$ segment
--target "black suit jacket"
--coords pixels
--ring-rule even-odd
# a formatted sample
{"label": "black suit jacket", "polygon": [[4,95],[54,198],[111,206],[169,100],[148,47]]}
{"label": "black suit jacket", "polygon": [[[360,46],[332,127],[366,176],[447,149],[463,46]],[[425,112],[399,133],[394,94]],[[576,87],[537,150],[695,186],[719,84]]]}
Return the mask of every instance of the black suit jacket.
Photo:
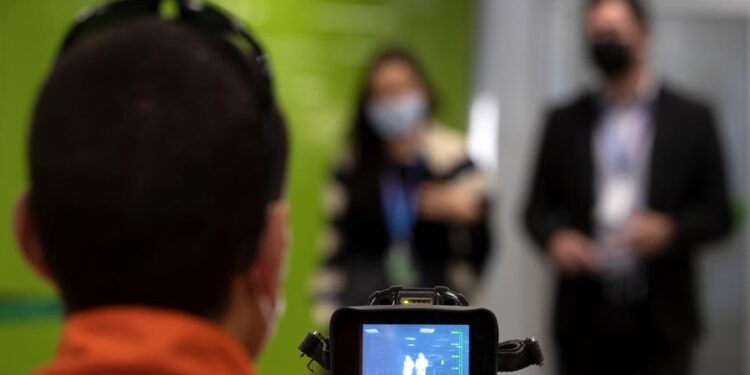
{"label": "black suit jacket", "polygon": [[[702,243],[718,238],[730,229],[731,221],[723,159],[711,111],[705,106],[664,87],[658,93],[653,106],[654,137],[648,174],[647,201],[648,208],[671,215],[676,221],[676,235],[665,254],[646,263],[649,292],[646,308],[650,327],[658,337],[671,341],[686,342],[698,335],[700,327],[696,297],[693,257],[695,248]],[[528,231],[540,248],[545,249],[550,236],[561,227],[572,227],[591,236],[594,228],[593,209],[595,204],[594,181],[595,168],[592,153],[592,135],[600,113],[596,95],[588,94],[550,113],[544,130],[525,215]],[[554,328],[559,339],[571,337],[584,327],[602,297],[599,282],[594,276],[572,278],[559,278]]]}

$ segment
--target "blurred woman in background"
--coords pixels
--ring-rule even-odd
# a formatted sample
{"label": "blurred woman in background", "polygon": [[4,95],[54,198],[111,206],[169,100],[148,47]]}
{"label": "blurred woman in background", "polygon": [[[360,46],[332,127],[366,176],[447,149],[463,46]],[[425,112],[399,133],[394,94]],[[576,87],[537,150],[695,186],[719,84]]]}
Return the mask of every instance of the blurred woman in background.
{"label": "blurred woman in background", "polygon": [[372,292],[390,285],[423,286],[447,285],[467,294],[475,288],[490,248],[487,224],[489,181],[468,159],[463,136],[442,126],[434,120],[435,95],[421,67],[409,53],[399,49],[387,49],[374,56],[366,72],[350,133],[349,146],[340,158],[325,198],[330,227],[325,239],[326,260],[323,268],[317,275],[314,286],[317,299],[316,320],[324,325],[334,309],[340,306],[363,304]]}

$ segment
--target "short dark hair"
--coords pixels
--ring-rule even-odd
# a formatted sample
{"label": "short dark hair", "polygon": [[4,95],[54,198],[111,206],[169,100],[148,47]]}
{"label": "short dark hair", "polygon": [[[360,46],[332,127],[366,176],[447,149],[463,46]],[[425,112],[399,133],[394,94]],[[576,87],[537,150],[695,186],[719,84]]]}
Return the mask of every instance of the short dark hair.
{"label": "short dark hair", "polygon": [[[263,143],[263,109],[259,100],[260,74],[243,75],[226,54],[229,43],[204,35],[177,23],[158,19],[145,19],[119,25],[87,37],[62,55],[44,84],[36,105],[30,137],[31,206],[47,265],[60,288],[67,312],[105,305],[130,304],[177,309],[200,315],[219,315],[227,303],[231,279],[249,265],[255,254],[264,222],[269,184],[283,190],[281,181],[268,181],[267,164],[271,153],[283,153],[280,169],[285,167],[286,153],[285,131],[279,146]],[[283,129],[280,112],[275,112]]]}
{"label": "short dark hair", "polygon": [[585,9],[588,11],[601,4],[605,2],[612,1],[620,1],[626,4],[630,10],[634,18],[644,30],[648,31],[651,27],[651,15],[648,9],[641,0],[589,0],[587,4]]}

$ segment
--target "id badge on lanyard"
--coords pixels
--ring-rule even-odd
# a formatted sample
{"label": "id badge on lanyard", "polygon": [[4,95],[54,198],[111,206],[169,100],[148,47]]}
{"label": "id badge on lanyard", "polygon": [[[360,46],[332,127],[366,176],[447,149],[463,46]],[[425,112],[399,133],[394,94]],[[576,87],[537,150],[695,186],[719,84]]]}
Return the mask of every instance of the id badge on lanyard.
{"label": "id badge on lanyard", "polygon": [[641,203],[642,180],[644,165],[649,150],[648,146],[651,140],[650,131],[650,120],[642,113],[623,115],[613,115],[609,129],[602,129],[597,146],[599,158],[602,168],[599,169],[600,175],[599,193],[596,211],[597,221],[608,227],[623,225],[635,211]]}
{"label": "id badge on lanyard", "polygon": [[637,179],[633,175],[622,173],[618,173],[612,175],[605,179],[600,187],[599,200],[597,207],[597,221],[607,227],[614,227],[622,225],[629,219],[638,203],[639,199],[639,188]]}
{"label": "id badge on lanyard", "polygon": [[602,129],[597,140],[598,159],[601,163],[598,196],[595,212],[597,224],[597,241],[603,263],[602,277],[604,297],[611,303],[626,305],[638,303],[644,300],[648,293],[648,284],[639,261],[622,240],[629,221],[643,203],[642,194],[644,173],[652,139],[650,129],[650,120],[644,111],[632,110],[630,112],[612,114],[604,124],[607,128]]}
{"label": "id badge on lanyard", "polygon": [[416,217],[417,203],[415,181],[405,181],[401,179],[396,171],[385,171],[381,177],[382,207],[386,226],[389,236],[389,248],[386,255],[385,264],[386,273],[390,283],[401,285],[414,285],[417,281],[417,271],[411,247],[412,233]]}

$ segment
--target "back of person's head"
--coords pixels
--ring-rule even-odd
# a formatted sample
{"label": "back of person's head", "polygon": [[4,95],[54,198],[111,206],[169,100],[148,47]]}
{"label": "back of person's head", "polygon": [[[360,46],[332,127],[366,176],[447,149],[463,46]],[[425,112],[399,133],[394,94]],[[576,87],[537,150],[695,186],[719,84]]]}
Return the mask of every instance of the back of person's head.
{"label": "back of person's head", "polygon": [[60,288],[66,310],[72,312],[108,305],[140,305],[178,310],[206,317],[220,317],[228,307],[233,280],[256,261],[266,226],[268,206],[282,197],[284,171],[269,171],[269,164],[284,169],[286,149],[280,114],[274,110],[282,140],[271,145],[262,125],[269,115],[259,99],[261,84],[258,72],[244,75],[233,63],[231,53],[239,53],[226,42],[204,35],[178,23],[148,18],[109,28],[83,39],[60,57],[39,94],[30,135],[30,191],[18,236],[27,257]]}

